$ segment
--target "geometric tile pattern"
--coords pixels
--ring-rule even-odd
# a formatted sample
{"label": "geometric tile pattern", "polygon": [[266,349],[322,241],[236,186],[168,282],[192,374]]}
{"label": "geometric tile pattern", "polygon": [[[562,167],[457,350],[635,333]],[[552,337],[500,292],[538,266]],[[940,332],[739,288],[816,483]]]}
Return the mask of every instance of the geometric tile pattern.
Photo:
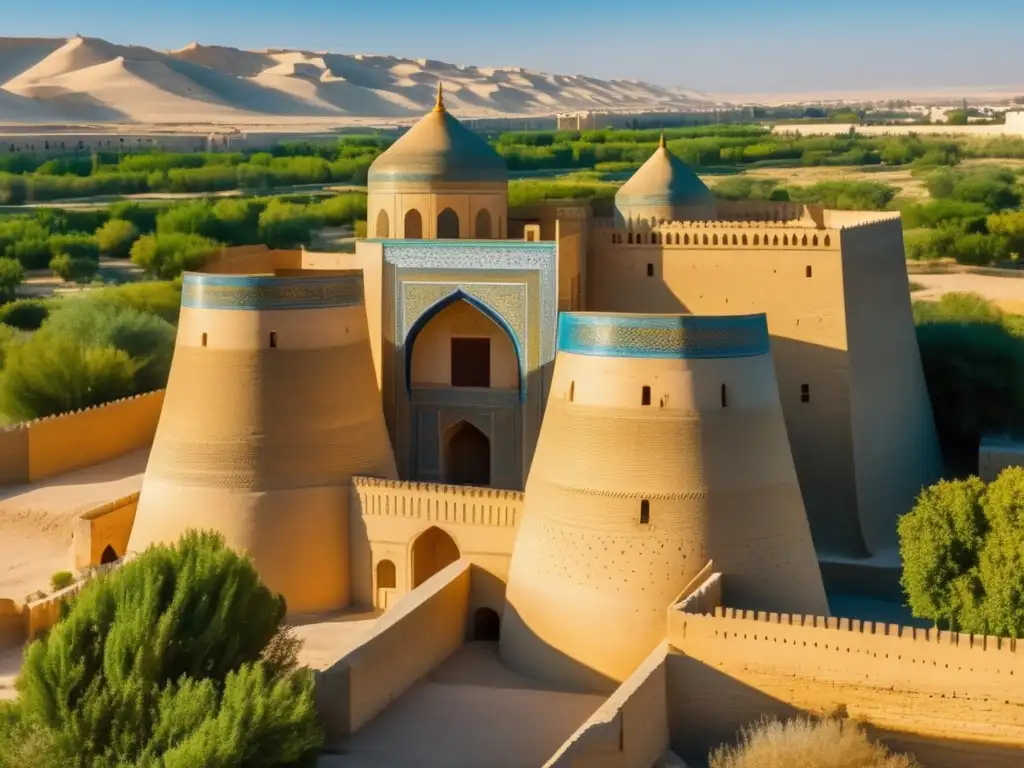
{"label": "geometric tile pattern", "polygon": [[189,308],[225,310],[291,310],[354,306],[363,304],[363,286],[361,274],[326,277],[292,277],[217,275],[186,273],[183,278],[182,293],[182,306]]}

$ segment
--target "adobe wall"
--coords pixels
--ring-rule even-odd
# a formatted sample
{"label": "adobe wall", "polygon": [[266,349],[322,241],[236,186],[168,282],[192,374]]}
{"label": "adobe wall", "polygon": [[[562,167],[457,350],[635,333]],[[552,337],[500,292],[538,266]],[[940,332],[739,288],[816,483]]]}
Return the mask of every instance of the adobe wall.
{"label": "adobe wall", "polygon": [[[413,588],[412,548],[418,536],[433,526],[440,528],[455,541],[461,556],[480,568],[474,575],[469,609],[488,607],[501,614],[510,559],[523,504],[522,492],[495,489],[353,477],[351,508],[351,584],[353,605],[385,607],[409,592]],[[378,581],[378,565],[386,559],[395,565],[396,586],[383,595]]]}
{"label": "adobe wall", "polygon": [[164,397],[164,390],[152,392],[115,401],[94,407],[22,423],[0,432],[0,466],[4,483],[32,482],[106,461],[147,447],[152,444]]}
{"label": "adobe wall", "polygon": [[265,245],[259,244],[223,248],[198,271],[208,274],[222,274],[251,275],[260,274],[273,275],[282,270],[298,270],[302,268],[303,250],[272,249]]}
{"label": "adobe wall", "polygon": [[586,722],[575,732],[546,764],[545,768],[651,768],[669,747],[666,693],[666,668],[667,644],[661,643],[650,655]]}
{"label": "adobe wall", "polygon": [[[775,222],[686,222],[662,225],[651,233],[596,227],[590,233],[587,310],[615,312],[722,314],[766,313],[780,400],[812,533],[818,550],[853,556],[867,555],[860,531],[854,465],[841,232],[834,229],[816,229]],[[807,386],[807,403],[802,398],[803,386]]]}
{"label": "adobe wall", "polygon": [[705,754],[712,746],[734,739],[739,729],[766,714],[785,718],[804,712],[823,714],[844,706],[852,718],[867,721],[872,731],[895,750],[913,752],[929,768],[959,768],[978,765],[999,768],[1019,765],[1019,750],[1024,747],[1024,687],[1017,682],[1024,676],[1024,649],[1017,641],[840,619],[715,608],[714,615],[688,612],[697,608],[688,602],[669,611],[667,677],[672,748],[684,755]]}
{"label": "adobe wall", "polygon": [[873,554],[898,549],[896,526],[898,517],[910,510],[921,489],[938,481],[943,469],[929,396],[924,376],[913,318],[900,220],[894,219],[873,225],[849,228],[841,231],[847,336],[849,355],[851,424],[853,432],[854,464],[861,528],[867,547]]}
{"label": "adobe wall", "polygon": [[0,597],[0,652],[20,645],[24,642],[24,623],[22,607],[10,599]]}
{"label": "adobe wall", "polygon": [[439,572],[376,621],[364,641],[326,670],[316,672],[315,691],[316,706],[329,740],[353,734],[437,666],[462,645],[467,621],[472,567],[468,560],[461,559]]}
{"label": "adobe wall", "polygon": [[72,546],[73,568],[77,570],[100,565],[104,551],[109,545],[119,558],[126,554],[140,494],[136,492],[81,513],[76,521],[72,536]]}

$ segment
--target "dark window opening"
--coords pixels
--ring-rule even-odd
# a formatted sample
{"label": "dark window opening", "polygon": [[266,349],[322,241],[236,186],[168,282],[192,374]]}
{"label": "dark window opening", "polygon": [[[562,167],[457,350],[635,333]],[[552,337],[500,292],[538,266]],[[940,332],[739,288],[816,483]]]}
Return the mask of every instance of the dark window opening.
{"label": "dark window opening", "polygon": [[650,501],[645,499],[641,501],[640,516],[640,524],[649,524],[650,516]]}
{"label": "dark window opening", "polygon": [[103,565],[115,562],[119,559],[119,557],[111,545],[107,545],[101,554],[100,564]]}
{"label": "dark window opening", "polygon": [[728,407],[728,403],[727,386],[723,383],[721,386],[721,405],[723,408]]}
{"label": "dark window opening", "polygon": [[206,347],[207,346],[208,338],[208,334],[204,332],[205,333],[202,333],[201,341],[202,347]]}
{"label": "dark window opening", "polygon": [[573,402],[574,398],[574,381],[570,383],[569,394],[568,398],[570,402]]}
{"label": "dark window opening", "polygon": [[651,403],[651,386],[644,386],[642,389],[642,406],[649,406]]}
{"label": "dark window opening", "polygon": [[654,267],[653,263],[648,263],[647,266],[647,276],[649,277],[653,277],[654,275]]}
{"label": "dark window opening", "polygon": [[808,265],[805,270],[805,276],[808,278],[812,277],[812,266]]}
{"label": "dark window opening", "polygon": [[810,402],[810,393],[809,384],[802,384],[800,391],[800,398],[801,402],[806,403]]}
{"label": "dark window opening", "polygon": [[473,641],[482,641],[497,642],[500,638],[500,619],[498,613],[490,608],[483,607],[478,609],[474,615]]}
{"label": "dark window opening", "polygon": [[277,348],[277,337],[276,332],[270,332],[269,344],[270,348]]}
{"label": "dark window opening", "polygon": [[490,338],[451,338],[451,386],[456,387],[490,387]]}

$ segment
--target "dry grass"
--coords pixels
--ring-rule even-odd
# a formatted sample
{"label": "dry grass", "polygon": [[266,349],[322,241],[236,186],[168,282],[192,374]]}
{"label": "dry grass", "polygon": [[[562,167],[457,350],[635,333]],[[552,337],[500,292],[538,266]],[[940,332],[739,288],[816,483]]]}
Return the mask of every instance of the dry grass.
{"label": "dry grass", "polygon": [[[892,169],[881,169],[877,166],[809,166],[805,167],[785,168],[768,167],[744,170],[740,175],[756,179],[776,179],[783,185],[809,186],[822,181],[869,181],[889,184],[898,190],[896,195],[916,200],[928,199],[929,195],[922,179],[912,177],[909,167],[896,167]],[[728,175],[709,175],[701,177],[704,182],[712,187],[721,181],[735,177]],[[865,170],[872,167],[877,170]]]}
{"label": "dry grass", "polygon": [[710,768],[921,768],[913,757],[904,755],[891,755],[884,745],[871,742],[866,733],[849,720],[833,717],[820,720],[804,717],[783,722],[767,719],[743,729],[737,746],[721,746],[710,755]]}

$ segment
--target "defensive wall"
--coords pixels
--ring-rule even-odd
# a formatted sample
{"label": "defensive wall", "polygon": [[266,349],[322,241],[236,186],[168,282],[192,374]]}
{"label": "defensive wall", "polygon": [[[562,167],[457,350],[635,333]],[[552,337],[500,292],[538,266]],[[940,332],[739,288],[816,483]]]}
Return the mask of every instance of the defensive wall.
{"label": "defensive wall", "polygon": [[400,602],[374,623],[365,640],[328,668],[315,674],[315,695],[318,711],[329,740],[354,733],[441,663],[464,643],[466,634],[472,565],[467,559],[460,559],[428,579],[416,592]]}
{"label": "defensive wall", "polygon": [[1024,648],[1018,640],[962,634],[845,619],[737,610],[721,607],[722,590],[728,593],[728,579],[715,574],[668,611],[668,714],[672,745],[681,755],[707,754],[708,748],[733,739],[740,728],[767,714],[784,718],[801,713],[823,714],[841,708],[896,750],[913,752],[929,768],[1018,766],[1024,739]]}
{"label": "defensive wall", "polygon": [[485,607],[500,613],[503,604],[509,564],[523,505],[523,492],[488,488],[401,481],[353,476],[351,503],[351,553],[352,603],[387,609],[415,587],[414,559],[416,542],[430,529],[439,529],[453,541],[459,555],[478,567],[470,597],[470,611]]}
{"label": "defensive wall", "polygon": [[76,521],[72,536],[72,563],[75,571],[97,566],[112,558],[119,559],[126,553],[139,498],[139,492],[135,492],[89,510],[81,514]]}
{"label": "defensive wall", "polygon": [[38,481],[66,472],[100,463],[151,446],[164,397],[164,390],[157,391],[126,398],[101,405],[17,424],[0,431],[0,484],[14,484]]}

